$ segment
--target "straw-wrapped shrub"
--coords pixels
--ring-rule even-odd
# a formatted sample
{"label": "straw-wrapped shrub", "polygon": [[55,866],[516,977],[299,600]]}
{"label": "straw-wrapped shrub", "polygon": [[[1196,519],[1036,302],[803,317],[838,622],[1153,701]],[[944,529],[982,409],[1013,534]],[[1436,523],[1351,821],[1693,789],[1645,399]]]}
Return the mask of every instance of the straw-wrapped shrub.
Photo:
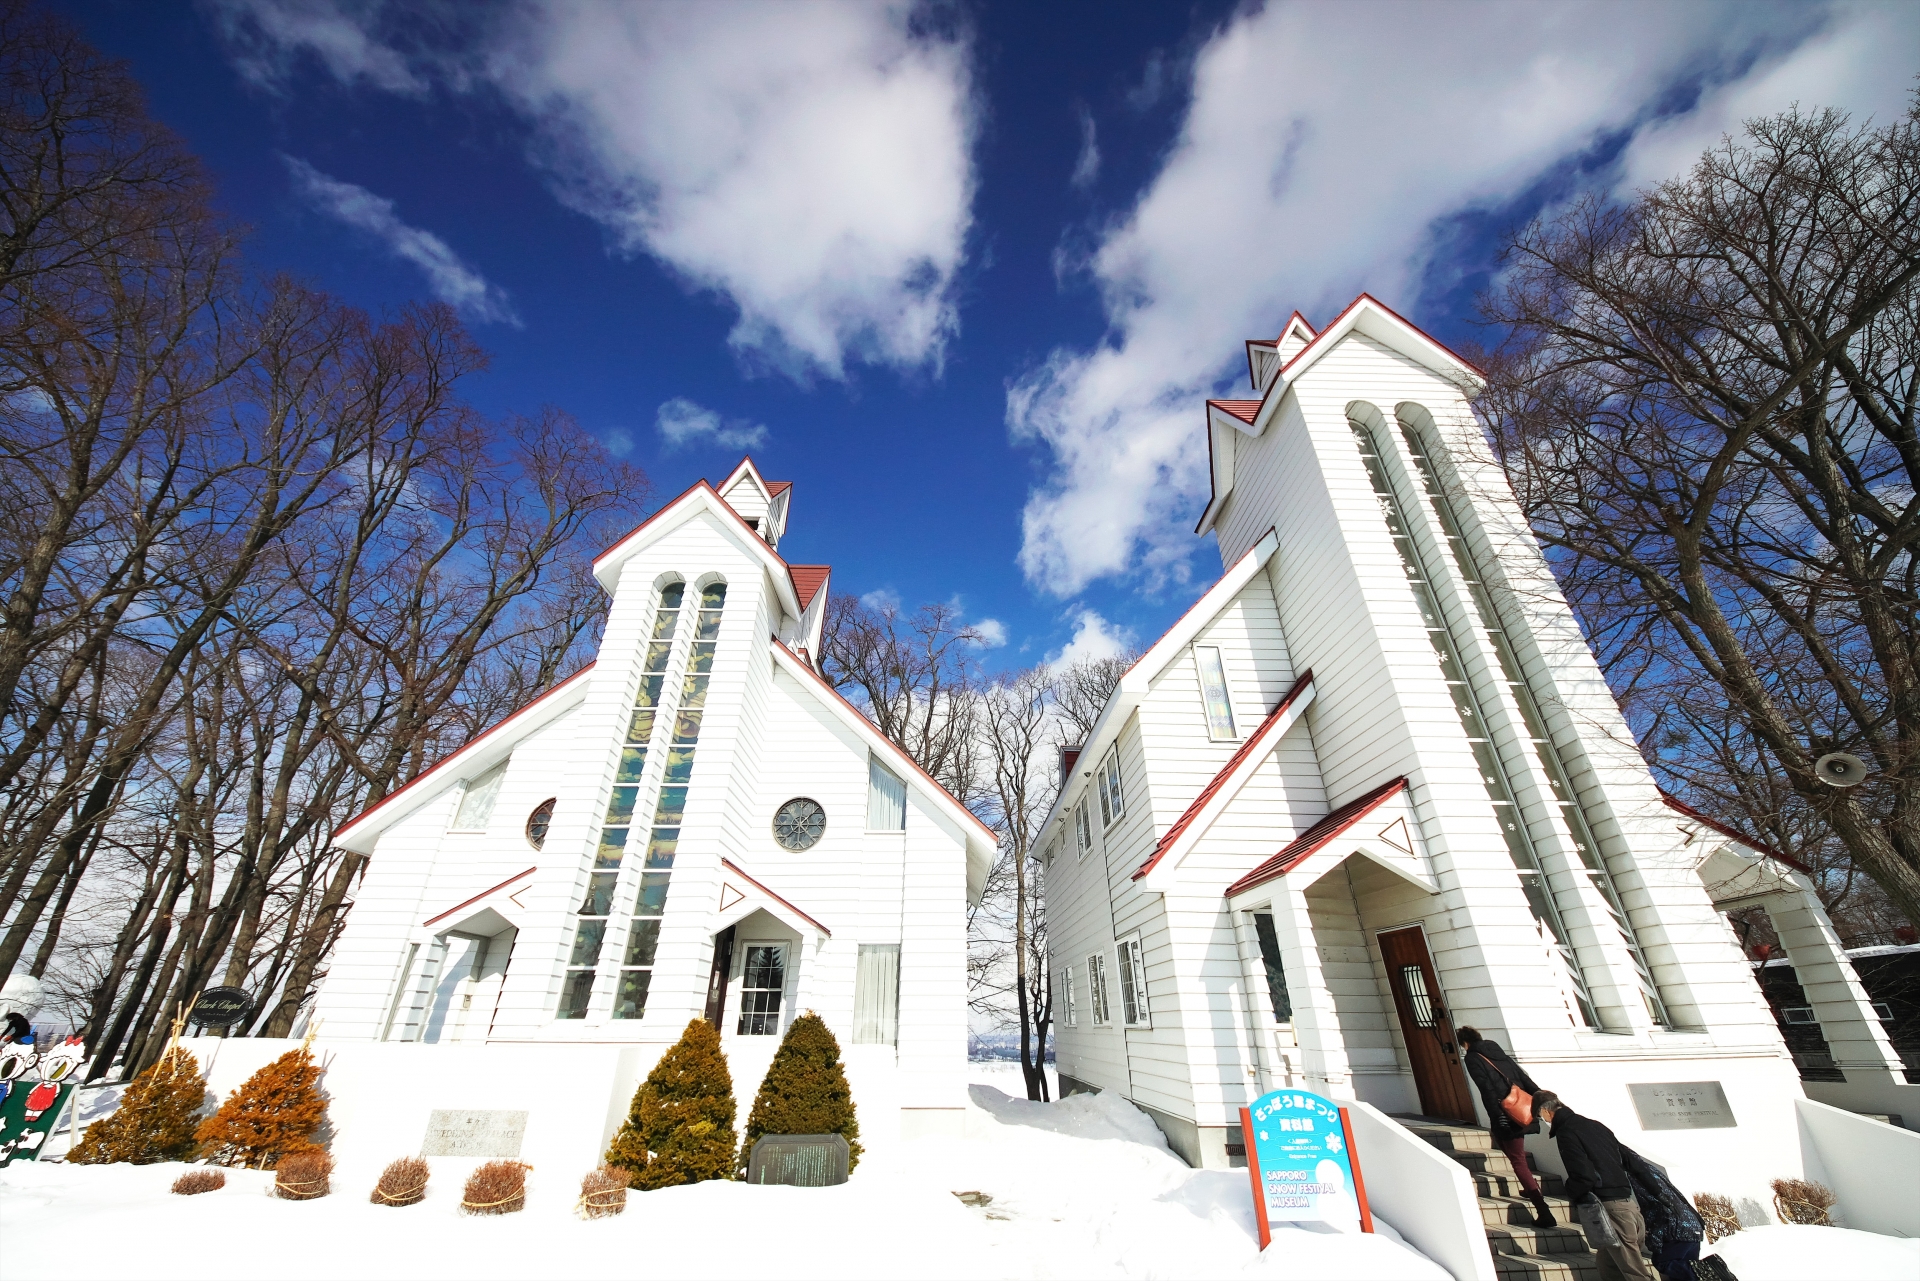
{"label": "straw-wrapped shrub", "polygon": [[1728,1198],[1713,1193],[1696,1193],[1693,1198],[1694,1205],[1701,1218],[1706,1235],[1709,1244],[1738,1232],[1742,1225],[1734,1206]]}
{"label": "straw-wrapped shrub", "polygon": [[582,1217],[591,1218],[608,1217],[622,1213],[626,1207],[628,1190],[632,1181],[631,1173],[619,1167],[604,1165],[589,1172],[583,1177],[578,1208]]}
{"label": "straw-wrapped shrub", "polygon": [[391,1162],[383,1171],[369,1198],[373,1204],[392,1206],[408,1206],[423,1201],[430,1171],[429,1163],[419,1157],[402,1157]]}
{"label": "straw-wrapped shrub", "polygon": [[189,1170],[176,1179],[171,1188],[172,1193],[182,1195],[192,1195],[219,1190],[225,1187],[226,1177],[224,1171],[216,1169]]}
{"label": "straw-wrapped shrub", "polygon": [[478,1215],[493,1215],[517,1212],[525,1207],[525,1175],[531,1166],[518,1161],[498,1160],[487,1162],[476,1169],[465,1184],[461,1209],[464,1213]]}
{"label": "straw-wrapped shrub", "polygon": [[1782,1222],[1818,1226],[1831,1226],[1830,1211],[1838,1198],[1833,1191],[1818,1182],[1798,1179],[1775,1179],[1770,1185],[1774,1193],[1774,1206],[1777,1216]]}
{"label": "straw-wrapped shrub", "polygon": [[323,1151],[311,1150],[283,1156],[274,1167],[275,1183],[274,1187],[275,1195],[283,1199],[299,1201],[315,1199],[328,1195],[330,1191],[330,1178],[334,1165],[333,1158]]}

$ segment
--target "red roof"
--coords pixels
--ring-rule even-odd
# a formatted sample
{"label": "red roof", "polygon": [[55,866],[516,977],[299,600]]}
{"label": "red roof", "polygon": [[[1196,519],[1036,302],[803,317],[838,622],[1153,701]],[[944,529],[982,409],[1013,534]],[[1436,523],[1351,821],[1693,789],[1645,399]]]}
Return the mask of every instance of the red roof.
{"label": "red roof", "polygon": [[769,498],[775,497],[791,488],[791,482],[783,481],[765,481]]}
{"label": "red roof", "polygon": [[830,565],[790,565],[788,569],[798,601],[803,611],[808,608],[815,594],[826,581],[830,573]]}
{"label": "red roof", "polygon": [[1662,799],[1670,808],[1703,825],[1743,844],[1763,855],[1781,862],[1803,873],[1811,874],[1810,869],[1799,861],[1767,846],[1749,836],[1702,813],[1661,789]]}
{"label": "red roof", "polygon": [[1252,425],[1263,402],[1259,400],[1233,399],[1213,399],[1206,402],[1209,407],[1217,408],[1243,422]]}
{"label": "red roof", "polygon": [[723,856],[721,860],[723,867],[735,874],[759,891],[787,908],[816,927],[824,935],[831,937],[831,930],[815,918],[753,877],[739,866]]}
{"label": "red roof", "polygon": [[1131,877],[1137,881],[1148,874],[1174,845],[1208,803],[1240,765],[1266,741],[1269,730],[1312,682],[1312,673],[1310,669],[1301,675],[1283,698],[1201,791],[1187,809],[1169,828],[1157,844],[1153,853]]}
{"label": "red roof", "polygon": [[531,875],[537,870],[537,866],[531,867],[439,914],[427,920],[424,924],[430,926],[493,894],[511,884]]}
{"label": "red roof", "polygon": [[1231,886],[1225,892],[1228,897],[1285,874],[1406,787],[1409,781],[1403,775],[1379,786],[1342,806],[1315,823],[1281,850]]}

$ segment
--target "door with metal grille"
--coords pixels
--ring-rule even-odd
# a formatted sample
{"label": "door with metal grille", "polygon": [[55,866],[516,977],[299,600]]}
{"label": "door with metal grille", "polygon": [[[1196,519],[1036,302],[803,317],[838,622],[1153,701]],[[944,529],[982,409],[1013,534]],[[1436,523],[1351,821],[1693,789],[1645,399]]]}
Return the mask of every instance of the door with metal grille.
{"label": "door with metal grille", "polygon": [[1476,1118],[1469,1086],[1458,1058],[1452,1019],[1443,1002],[1433,963],[1423,931],[1418,926],[1382,933],[1378,936],[1423,1115],[1475,1124]]}

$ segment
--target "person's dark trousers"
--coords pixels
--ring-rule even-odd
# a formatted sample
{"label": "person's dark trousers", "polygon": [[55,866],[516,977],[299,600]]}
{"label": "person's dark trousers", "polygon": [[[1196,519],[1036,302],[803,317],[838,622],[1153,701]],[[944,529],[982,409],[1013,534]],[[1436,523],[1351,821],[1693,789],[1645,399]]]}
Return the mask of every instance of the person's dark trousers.
{"label": "person's dark trousers", "polygon": [[1701,1243],[1697,1241],[1672,1242],[1655,1255],[1653,1263],[1663,1281],[1696,1281],[1695,1263],[1700,1255]]}
{"label": "person's dark trousers", "polygon": [[1509,1159],[1526,1194],[1530,1195],[1537,1194],[1541,1191],[1536,1177],[1528,1163],[1524,1145],[1524,1135],[1499,1141],[1499,1148]]}
{"label": "person's dark trousers", "polygon": [[1593,1246],[1599,1261],[1599,1281],[1660,1281],[1641,1253],[1645,1238],[1645,1223],[1635,1199],[1629,1197],[1614,1201],[1600,1202],[1620,1242],[1617,1246]]}

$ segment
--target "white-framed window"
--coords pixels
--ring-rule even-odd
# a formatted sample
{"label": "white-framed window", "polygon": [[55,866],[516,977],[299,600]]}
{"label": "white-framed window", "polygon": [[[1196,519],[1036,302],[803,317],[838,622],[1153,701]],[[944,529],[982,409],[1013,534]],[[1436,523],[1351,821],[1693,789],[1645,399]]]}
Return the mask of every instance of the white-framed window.
{"label": "white-framed window", "polygon": [[875,758],[870,759],[867,831],[902,831],[905,827],[906,805],[906,783]]}
{"label": "white-framed window", "polygon": [[1142,948],[1137,936],[1116,943],[1122,999],[1122,1011],[1125,1025],[1131,1027],[1151,1027],[1151,1021]]}
{"label": "white-framed window", "polygon": [[745,947],[742,971],[740,1014],[737,1031],[738,1035],[779,1035],[781,1031],[781,1007],[786,975],[787,944],[781,943],[750,943]]}
{"label": "white-framed window", "polygon": [[1806,1006],[1798,1007],[1784,1007],[1781,1012],[1785,1023],[1793,1025],[1811,1025],[1817,1023],[1813,1008]]}
{"label": "white-framed window", "polygon": [[1074,973],[1072,967],[1066,967],[1062,973],[1062,1006],[1066,1027],[1078,1027],[1077,1002],[1074,984]]}
{"label": "white-framed window", "polygon": [[463,790],[450,831],[484,831],[487,826],[508,765],[505,761],[467,783]]}
{"label": "white-framed window", "polygon": [[1086,960],[1089,989],[1089,1006],[1093,1026],[1105,1026],[1109,1020],[1105,956],[1100,953],[1089,954]]}
{"label": "white-framed window", "polygon": [[1087,804],[1084,800],[1075,807],[1074,818],[1077,852],[1077,856],[1083,858],[1092,849],[1092,836],[1090,818]]}
{"label": "white-framed window", "polygon": [[1879,1019],[1886,1022],[1891,1022],[1895,1017],[1890,1003],[1884,1002],[1873,1002],[1872,1008]]}
{"label": "white-framed window", "polygon": [[1199,676],[1200,690],[1210,738],[1217,740],[1238,738],[1221,651],[1217,646],[1194,646],[1193,651]]}
{"label": "white-framed window", "polygon": [[1104,829],[1124,815],[1124,802],[1121,781],[1119,749],[1117,743],[1106,753],[1098,772],[1099,800]]}
{"label": "white-framed window", "polygon": [[897,1043],[900,944],[859,945],[857,960],[853,1038],[854,1044],[876,1044],[893,1045]]}

